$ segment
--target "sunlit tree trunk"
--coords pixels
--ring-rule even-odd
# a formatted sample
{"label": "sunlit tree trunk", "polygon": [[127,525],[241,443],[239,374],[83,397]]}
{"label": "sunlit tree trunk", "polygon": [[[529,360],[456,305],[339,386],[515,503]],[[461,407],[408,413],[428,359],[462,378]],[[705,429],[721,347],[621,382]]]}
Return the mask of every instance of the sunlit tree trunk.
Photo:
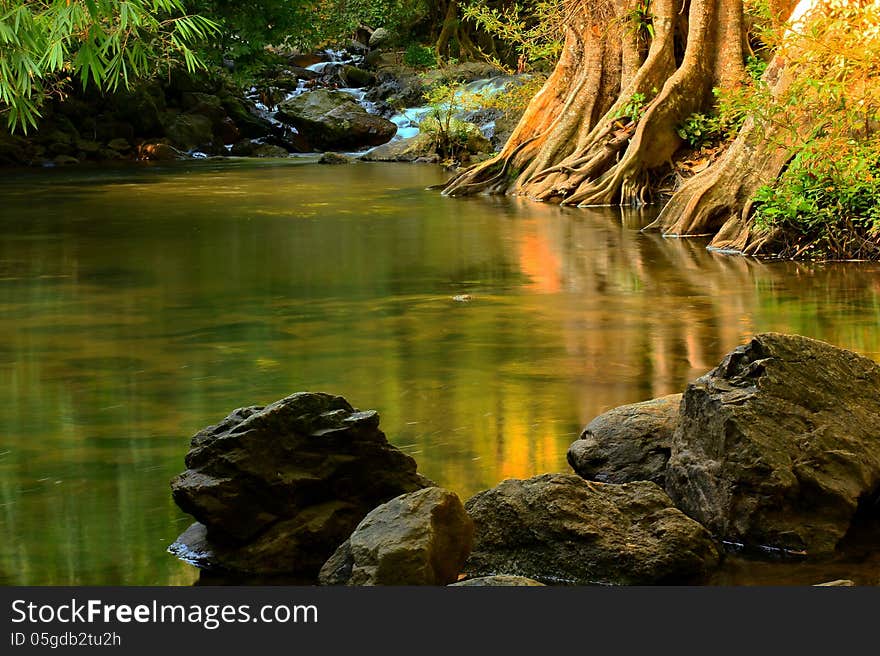
{"label": "sunlit tree trunk", "polygon": [[[566,5],[566,39],[562,57],[541,91],[536,95],[504,148],[496,157],[460,173],[446,184],[444,194],[514,193],[540,201],[582,206],[609,204],[638,205],[652,201],[652,176],[668,171],[673,154],[683,145],[676,129],[694,112],[711,113],[714,105],[713,88],[735,89],[745,79],[744,60],[748,44],[741,0],[650,0],[606,0],[598,2],[571,0]],[[786,149],[750,119],[722,161],[697,174],[678,190],[654,226],[670,234],[712,234],[718,247],[744,249],[755,245],[747,221],[753,191],[778,175],[786,161]],[[784,62],[773,60],[766,77],[773,89],[785,87]],[[794,3],[789,0],[777,0],[774,9],[787,17]],[[649,16],[650,31],[634,17]],[[803,0],[808,6],[820,0]]]}

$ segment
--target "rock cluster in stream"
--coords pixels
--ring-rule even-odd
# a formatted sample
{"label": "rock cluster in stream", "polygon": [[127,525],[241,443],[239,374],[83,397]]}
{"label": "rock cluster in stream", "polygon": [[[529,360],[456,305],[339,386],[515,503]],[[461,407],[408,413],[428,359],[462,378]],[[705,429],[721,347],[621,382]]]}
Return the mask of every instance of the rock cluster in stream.
{"label": "rock cluster in stream", "polygon": [[[708,528],[718,539],[751,547],[769,547],[815,555],[831,553],[858,515],[880,514],[880,367],[872,360],[819,341],[799,336],[769,333],[758,335],[726,356],[720,365],[688,386],[673,417],[674,397],[654,401],[657,412],[645,415],[645,403],[612,410],[624,419],[614,430],[601,421],[602,429],[586,433],[569,449],[569,461],[584,477],[625,481],[659,476],[655,467],[644,467],[665,451],[670,457],[661,472],[665,487],[676,506]],[[620,447],[621,435],[628,435],[628,448]],[[613,460],[614,473],[607,472],[607,464]]]}
{"label": "rock cluster in stream", "polygon": [[264,408],[241,409],[193,438],[186,471],[171,483],[175,501],[198,520],[170,550],[201,567],[239,573],[294,574],[325,585],[434,585],[661,584],[700,583],[720,564],[722,541],[816,554],[832,552],[855,519],[880,515],[880,367],[868,359],[821,342],[797,336],[762,333],[726,356],[720,365],[678,394],[614,409],[593,420],[569,450],[569,461],[578,474],[546,474],[526,480],[507,480],[465,502],[420,476],[413,460],[387,443],[375,412],[360,412],[339,397],[301,392]]}
{"label": "rock cluster in stream", "polygon": [[252,407],[236,410],[220,423],[195,434],[185,461],[188,469],[171,482],[174,501],[199,522],[186,531],[171,548],[175,553],[204,568],[262,574],[291,574],[314,578],[323,564],[373,508],[398,496],[429,486],[431,482],[418,474],[415,460],[389,444],[378,427],[379,417],[375,411],[359,412],[341,397],[324,394],[298,393],[265,407]]}
{"label": "rock cluster in stream", "polygon": [[[426,105],[425,92],[443,76],[463,82],[500,76],[503,71],[484,63],[462,63],[443,71],[425,72],[402,65],[402,54],[380,38],[373,47],[352,41],[344,50],[307,54],[275,52],[272,61],[247,90],[238,89],[224,73],[213,72],[195,76],[177,69],[161,80],[135,82],[131,89],[103,95],[92,89],[74,89],[62,99],[52,98],[43,105],[38,126],[27,134],[13,133],[0,126],[0,166],[65,166],[88,162],[105,162],[121,160],[172,160],[223,156],[273,158],[287,158],[291,153],[358,152],[390,142],[399,129],[393,118],[411,131],[419,127],[407,124],[400,110]],[[518,117],[472,116],[460,125],[471,131],[466,144],[472,155],[498,149]],[[393,142],[405,141],[405,146],[386,149],[373,159],[381,161],[434,161],[435,139],[399,138]],[[495,125],[492,144],[482,136],[480,128]]]}

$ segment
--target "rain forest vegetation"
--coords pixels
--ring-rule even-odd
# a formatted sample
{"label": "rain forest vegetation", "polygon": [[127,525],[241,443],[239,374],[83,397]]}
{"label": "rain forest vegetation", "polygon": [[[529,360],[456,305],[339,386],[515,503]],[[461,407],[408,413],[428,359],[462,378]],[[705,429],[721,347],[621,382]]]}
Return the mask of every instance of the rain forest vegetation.
{"label": "rain forest vegetation", "polygon": [[[540,201],[579,206],[663,204],[651,228],[670,236],[709,236],[711,248],[761,255],[823,259],[880,258],[880,0],[425,0],[267,0],[247,4],[222,0],[0,0],[0,109],[11,129],[35,128],[42,102],[83,86],[111,92],[172,67],[217,70],[223,61],[232,62],[243,86],[273,46],[305,50],[347,43],[365,29],[387,28],[404,64],[423,71],[463,59],[485,60],[532,77],[480,102],[482,107],[523,112],[518,125],[499,154],[455,175],[444,188],[445,194],[512,193]],[[452,150],[465,136],[446,115],[437,115],[439,139],[451,138],[443,150]],[[438,88],[428,100],[442,107],[444,93],[462,101],[455,88]]]}
{"label": "rain forest vegetation", "polygon": [[269,45],[313,48],[336,39],[350,38],[361,24],[389,27],[403,33],[427,14],[428,3],[421,0],[265,0],[252,4],[220,0],[0,0],[0,101],[9,128],[25,130],[36,126],[41,103],[48,97],[64,95],[73,82],[83,87],[92,85],[108,93],[131,85],[134,81],[180,65],[192,72],[229,58],[243,64],[243,70],[248,72],[248,62],[261,59]]}
{"label": "rain forest vegetation", "polygon": [[563,4],[566,39],[560,60],[541,91],[534,98],[504,149],[495,158],[457,175],[445,188],[446,194],[517,193],[541,201],[583,206],[612,204],[637,205],[660,200],[658,191],[683,147],[701,142],[704,129],[722,142],[737,134],[718,159],[677,185],[653,227],[671,236],[711,236],[713,247],[755,254],[768,253],[841,259],[880,257],[880,229],[876,209],[880,196],[876,183],[878,142],[880,5],[876,0],[805,0],[801,2],[737,0],[628,0],[620,3],[571,0]]}

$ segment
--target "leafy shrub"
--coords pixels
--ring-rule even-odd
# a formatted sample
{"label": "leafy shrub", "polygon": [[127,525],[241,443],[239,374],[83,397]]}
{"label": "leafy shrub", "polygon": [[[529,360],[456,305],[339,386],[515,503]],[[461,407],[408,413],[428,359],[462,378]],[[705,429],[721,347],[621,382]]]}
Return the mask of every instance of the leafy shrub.
{"label": "leafy shrub", "polygon": [[875,259],[880,255],[880,143],[862,143],[852,140],[834,152],[822,147],[820,142],[797,153],[781,176],[773,184],[760,187],[756,194],[755,225],[761,231],[780,231],[788,242],[783,251],[789,255],[841,259],[861,257]]}
{"label": "leafy shrub", "polygon": [[405,65],[414,68],[435,68],[438,64],[437,57],[435,51],[430,47],[415,43],[413,43],[406,49],[403,60]]}

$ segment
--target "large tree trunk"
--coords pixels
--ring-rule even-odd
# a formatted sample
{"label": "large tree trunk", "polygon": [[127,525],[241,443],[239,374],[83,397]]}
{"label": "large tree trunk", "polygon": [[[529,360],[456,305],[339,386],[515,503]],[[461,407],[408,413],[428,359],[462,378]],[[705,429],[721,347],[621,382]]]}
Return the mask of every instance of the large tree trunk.
{"label": "large tree trunk", "polygon": [[[705,236],[712,237],[709,248],[755,255],[772,249],[781,236],[777,231],[755,231],[752,220],[753,199],[759,187],[772,183],[780,174],[790,159],[795,142],[803,140],[812,126],[811,117],[786,112],[771,122],[749,116],[733,143],[719,161],[688,180],[675,192],[658,217],[646,230],[660,230],[666,236],[684,237]],[[771,99],[783,97],[792,82],[793,73],[782,56],[775,56],[762,79],[769,87]],[[807,14],[818,4],[818,0],[801,0],[793,9],[788,5],[786,15],[793,21]]]}
{"label": "large tree trunk", "polygon": [[[569,0],[567,9],[566,40],[561,60],[543,88],[535,98],[503,150],[494,158],[466,171],[449,182],[443,193],[457,195],[483,192],[520,194],[538,200],[585,206],[604,204],[639,205],[650,201],[650,172],[665,166],[682,142],[675,129],[691,113],[711,110],[713,86],[737,84],[744,78],[742,0],[651,0],[650,7],[653,37],[629,17],[645,0]],[[647,40],[651,40],[648,49],[640,46]]]}
{"label": "large tree trunk", "polygon": [[[524,195],[536,200],[583,206],[607,204],[638,205],[651,201],[651,176],[669,167],[672,156],[682,144],[676,129],[691,113],[712,111],[712,88],[734,89],[744,78],[744,55],[749,47],[741,0],[650,0],[653,34],[647,50],[626,20],[636,6],[644,10],[644,0],[569,1],[566,42],[561,60],[542,90],[535,97],[503,150],[494,158],[458,174],[445,185],[444,194],[509,193]],[[778,235],[754,231],[750,219],[754,194],[760,186],[772,182],[786,166],[795,132],[784,126],[748,119],[734,142],[719,161],[685,182],[674,194],[652,227],[674,236],[713,236],[711,247],[757,254]],[[764,78],[774,96],[784,94],[792,74],[778,57],[769,66]],[[822,0],[771,0],[774,16],[803,16]],[[638,98],[645,99],[641,111],[632,111]]]}

